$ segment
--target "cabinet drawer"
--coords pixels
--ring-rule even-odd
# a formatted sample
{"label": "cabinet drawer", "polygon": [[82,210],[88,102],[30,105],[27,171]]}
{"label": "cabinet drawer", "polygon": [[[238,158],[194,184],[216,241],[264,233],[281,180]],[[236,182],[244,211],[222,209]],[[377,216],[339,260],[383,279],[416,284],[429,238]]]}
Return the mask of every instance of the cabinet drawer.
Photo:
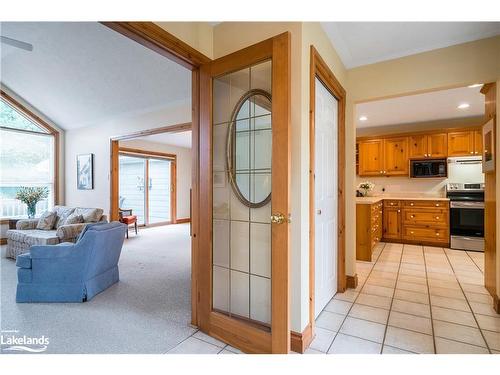
{"label": "cabinet drawer", "polygon": [[449,242],[448,236],[449,237],[448,230],[449,229],[445,228],[421,227],[405,226],[403,229],[403,238],[407,240],[421,241],[428,242]]}
{"label": "cabinet drawer", "polygon": [[426,200],[416,200],[414,201],[410,200],[406,200],[404,201],[403,202],[403,206],[406,207],[412,207],[433,208],[448,208],[449,203],[448,201]]}
{"label": "cabinet drawer", "polygon": [[400,207],[400,201],[398,200],[384,200],[384,207]]}
{"label": "cabinet drawer", "polygon": [[446,210],[427,209],[417,208],[419,209],[411,208],[403,209],[403,220],[404,224],[423,225],[432,225],[448,227],[448,215]]}

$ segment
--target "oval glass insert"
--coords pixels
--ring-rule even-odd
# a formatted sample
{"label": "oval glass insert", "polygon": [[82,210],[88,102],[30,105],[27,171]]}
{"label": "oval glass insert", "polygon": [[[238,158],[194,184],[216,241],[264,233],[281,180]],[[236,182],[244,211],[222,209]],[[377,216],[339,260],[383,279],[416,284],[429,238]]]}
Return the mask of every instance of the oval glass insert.
{"label": "oval glass insert", "polygon": [[265,205],[271,200],[271,171],[272,149],[271,94],[261,89],[253,89],[244,94],[240,99],[233,110],[228,130],[226,149],[228,177],[234,192],[240,201],[248,207],[257,208]]}

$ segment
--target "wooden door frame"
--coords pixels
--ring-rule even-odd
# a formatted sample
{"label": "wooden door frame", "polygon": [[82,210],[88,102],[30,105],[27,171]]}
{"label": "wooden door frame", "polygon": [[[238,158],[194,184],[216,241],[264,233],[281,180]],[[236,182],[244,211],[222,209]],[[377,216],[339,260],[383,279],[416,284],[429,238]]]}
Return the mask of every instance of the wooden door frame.
{"label": "wooden door frame", "polygon": [[[286,191],[281,194],[272,194],[272,210],[290,216],[290,117],[291,81],[290,62],[291,38],[290,33],[286,32],[218,59],[212,64],[202,65],[200,72],[200,191],[212,191],[212,100],[212,77],[230,73],[267,60],[272,59],[272,75],[273,89],[272,112],[273,133],[272,148],[281,152],[272,152],[272,186],[284,186]],[[272,296],[271,317],[272,332],[257,328],[248,322],[229,317],[212,309],[212,194],[200,201],[200,217],[204,224],[199,229],[199,242],[204,245],[199,248],[200,273],[199,288],[199,326],[201,330],[249,353],[288,353],[290,349],[290,312],[289,283],[290,265],[289,242],[289,221],[279,225],[271,224],[272,258],[272,271],[271,292]],[[287,155],[279,155],[285,151]]]}
{"label": "wooden door frame", "polygon": [[[309,125],[310,148],[309,193],[309,223],[310,227],[309,246],[309,324],[306,330],[310,330],[305,337],[314,338],[315,324],[315,102],[315,94],[316,78],[318,78],[338,101],[338,202],[337,215],[338,219],[337,270],[337,287],[339,292],[345,291],[346,285],[353,282],[347,280],[345,268],[345,157],[345,120],[346,94],[345,90],[320,55],[313,45],[310,46],[310,114]],[[307,347],[310,343],[305,343],[302,345]]]}
{"label": "wooden door frame", "polygon": [[[149,182],[149,159],[164,160],[168,160],[171,162],[170,167],[170,175],[171,187],[169,191],[170,195],[170,220],[167,220],[152,224],[149,223],[149,193],[147,188],[145,194],[145,226],[151,227],[169,224],[178,224],[177,211],[177,156],[176,154],[145,150],[118,146],[118,155],[125,155],[134,157],[147,159],[145,179]],[[111,183],[116,183],[116,179],[110,179]],[[112,188],[111,191],[114,192],[117,190]],[[112,199],[116,199],[116,197],[112,197]]]}
{"label": "wooden door frame", "polygon": [[[198,286],[199,272],[198,268],[199,246],[199,205],[200,201],[199,192],[199,178],[200,174],[199,165],[199,113],[200,66],[211,61],[211,59],[193,48],[181,40],[152,22],[100,22],[104,25],[148,48],[183,66],[192,71],[192,87],[191,94],[192,116],[191,122],[192,140],[192,167],[191,218],[191,325],[198,326],[198,301],[199,295]],[[118,162],[111,160],[111,171],[118,169]],[[118,142],[111,142],[110,149],[113,153],[113,147],[118,148]]]}

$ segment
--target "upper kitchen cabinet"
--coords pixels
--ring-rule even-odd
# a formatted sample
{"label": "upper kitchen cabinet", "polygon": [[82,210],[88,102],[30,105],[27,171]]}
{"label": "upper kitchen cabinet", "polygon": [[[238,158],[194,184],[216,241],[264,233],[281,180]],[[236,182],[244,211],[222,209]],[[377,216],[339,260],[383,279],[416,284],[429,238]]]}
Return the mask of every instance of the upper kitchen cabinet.
{"label": "upper kitchen cabinet", "polygon": [[391,176],[404,175],[408,175],[408,137],[399,137],[395,138],[388,138],[384,140],[384,175]]}
{"label": "upper kitchen cabinet", "polygon": [[360,141],[359,144],[359,176],[376,176],[383,175],[384,169],[384,143],[383,139],[370,139],[372,140]]}
{"label": "upper kitchen cabinet", "polygon": [[435,134],[423,134],[413,135],[409,137],[409,156],[411,159],[430,158],[439,158],[447,156],[447,133],[437,133]]}
{"label": "upper kitchen cabinet", "polygon": [[474,155],[474,131],[458,131],[454,132],[448,132],[448,157],[459,156],[469,156]]}
{"label": "upper kitchen cabinet", "polygon": [[414,135],[409,137],[409,158],[426,158],[428,153],[428,135]]}
{"label": "upper kitchen cabinet", "polygon": [[448,153],[448,138],[446,133],[438,133],[434,134],[430,134],[427,136],[428,150],[428,156],[426,157],[433,158],[443,158],[447,157]]}
{"label": "upper kitchen cabinet", "polygon": [[475,130],[474,133],[474,155],[482,155],[483,151],[483,139],[482,130]]}

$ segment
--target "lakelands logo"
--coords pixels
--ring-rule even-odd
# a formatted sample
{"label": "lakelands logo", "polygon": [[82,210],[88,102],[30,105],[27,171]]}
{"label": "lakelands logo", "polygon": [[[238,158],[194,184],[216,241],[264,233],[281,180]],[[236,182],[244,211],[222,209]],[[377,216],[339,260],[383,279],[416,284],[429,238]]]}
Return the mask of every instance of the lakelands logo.
{"label": "lakelands logo", "polygon": [[5,353],[12,352],[19,352],[38,353],[45,352],[47,349],[50,341],[49,338],[44,335],[37,337],[30,336],[24,335],[19,335],[17,331],[3,331],[0,335],[0,343],[1,351]]}

